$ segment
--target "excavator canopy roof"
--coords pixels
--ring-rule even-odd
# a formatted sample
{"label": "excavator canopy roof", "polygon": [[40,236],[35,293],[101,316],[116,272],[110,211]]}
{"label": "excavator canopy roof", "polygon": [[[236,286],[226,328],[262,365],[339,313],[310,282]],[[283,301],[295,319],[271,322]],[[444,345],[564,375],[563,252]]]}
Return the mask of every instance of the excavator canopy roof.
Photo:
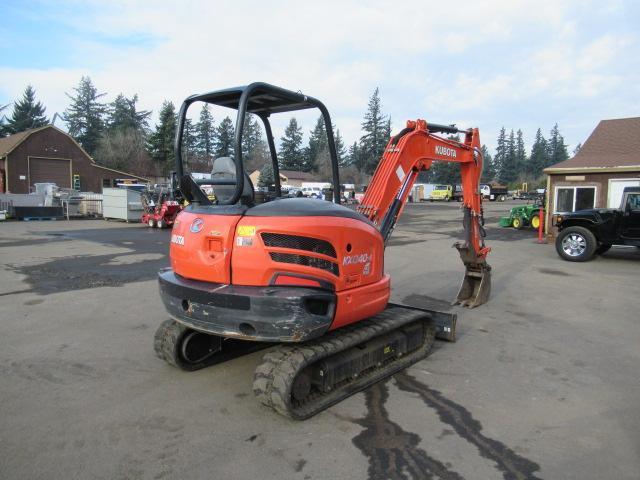
{"label": "excavator canopy roof", "polygon": [[299,92],[295,92],[261,82],[257,82],[249,85],[230,88],[191,96],[186,100],[190,103],[200,101],[238,110],[242,95],[245,91],[250,90],[247,106],[247,112],[269,117],[270,113],[276,113],[313,108],[319,107],[320,102],[313,97],[309,97]]}

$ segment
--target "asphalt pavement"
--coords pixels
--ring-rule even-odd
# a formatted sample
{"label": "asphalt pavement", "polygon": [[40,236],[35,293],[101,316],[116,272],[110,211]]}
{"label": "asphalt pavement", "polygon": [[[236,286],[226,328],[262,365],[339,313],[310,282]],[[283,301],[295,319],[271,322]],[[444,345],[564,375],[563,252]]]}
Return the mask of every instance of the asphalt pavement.
{"label": "asphalt pavement", "polygon": [[640,479],[640,329],[638,312],[640,249],[616,248],[588,263],[562,262],[551,245],[537,245],[534,231],[498,228],[497,220],[514,202],[486,204],[487,244],[492,247],[493,289],[490,302],[473,310],[451,307],[464,271],[452,243],[463,236],[458,204],[408,204],[387,251],[385,267],[392,276],[393,300],[458,313],[458,342],[438,342],[431,357],[304,422],[286,420],[256,403],[251,390],[253,371],[264,352],[255,353],[193,374],[179,371],[158,359],[153,352],[153,331],[167,316],[159,298],[155,272],[167,264],[169,233],[140,225],[98,220],[0,223],[0,478],[5,479],[219,479],[536,479]]}

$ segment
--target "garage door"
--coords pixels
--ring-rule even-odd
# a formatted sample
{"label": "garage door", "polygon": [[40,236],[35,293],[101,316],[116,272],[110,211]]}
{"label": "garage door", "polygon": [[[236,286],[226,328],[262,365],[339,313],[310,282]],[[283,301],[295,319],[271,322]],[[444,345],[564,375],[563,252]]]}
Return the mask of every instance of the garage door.
{"label": "garage door", "polygon": [[609,182],[608,197],[607,208],[619,208],[620,206],[624,188],[630,186],[640,186],[640,179],[626,179],[622,180],[612,179]]}
{"label": "garage door", "polygon": [[71,188],[71,160],[67,159],[49,159],[43,158],[29,157],[29,181],[31,188],[36,183],[54,183],[61,188]]}

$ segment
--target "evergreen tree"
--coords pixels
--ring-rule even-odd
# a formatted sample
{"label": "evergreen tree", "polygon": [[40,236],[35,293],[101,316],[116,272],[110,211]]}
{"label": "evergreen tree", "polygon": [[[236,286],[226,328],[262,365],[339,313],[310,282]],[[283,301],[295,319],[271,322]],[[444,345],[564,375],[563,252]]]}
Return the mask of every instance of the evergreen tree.
{"label": "evergreen tree", "polygon": [[581,142],[580,144],[579,142],[574,149],[573,152],[574,157],[580,150],[582,146]]}
{"label": "evergreen tree", "polygon": [[265,160],[266,145],[263,139],[261,127],[255,114],[246,114],[243,132],[242,143],[243,163],[245,170],[252,171]]}
{"label": "evergreen tree", "polygon": [[497,174],[495,166],[494,161],[486,145],[482,145],[481,149],[483,160],[483,170],[481,180],[484,183],[488,183],[495,180],[496,174]]}
{"label": "evergreen tree", "polygon": [[524,142],[523,137],[523,132],[519,129],[516,136],[515,155],[516,175],[516,179],[524,177],[526,172],[528,160]]}
{"label": "evergreen tree", "polygon": [[289,124],[286,128],[283,137],[281,137],[280,150],[278,154],[279,160],[279,166],[284,170],[295,170],[302,171],[305,165],[305,156],[301,146],[303,139],[302,129],[295,118],[291,118]]}
{"label": "evergreen tree", "polygon": [[320,115],[313,130],[310,132],[308,145],[305,149],[304,154],[305,160],[302,169],[308,172],[317,170],[319,165],[318,156],[327,149],[327,137],[323,115]]}
{"label": "evergreen tree", "polygon": [[503,184],[508,184],[513,182],[516,180],[518,173],[517,168],[515,135],[512,129],[506,144],[505,154],[498,175],[499,181]]}
{"label": "evergreen tree", "polygon": [[210,162],[213,158],[215,135],[215,131],[214,120],[208,105],[204,103],[200,112],[199,120],[195,127],[196,145],[196,150],[199,156],[206,162]]}
{"label": "evergreen tree", "polygon": [[334,141],[335,141],[336,152],[339,166],[342,167],[346,167],[350,164],[345,145],[342,137],[340,133],[339,128],[336,132]]}
{"label": "evergreen tree", "polygon": [[44,114],[45,108],[42,103],[36,100],[35,95],[35,91],[31,85],[28,85],[24,91],[22,99],[15,102],[12,114],[4,128],[9,134],[14,134],[28,129],[37,128],[47,125],[49,122]]}
{"label": "evergreen tree", "polygon": [[274,174],[273,165],[271,161],[266,161],[261,169],[260,174],[258,181],[258,186],[263,187],[269,187],[275,183],[275,178]]}
{"label": "evergreen tree", "polygon": [[138,131],[145,132],[148,128],[148,119],[151,114],[151,111],[138,111],[136,105],[138,98],[137,94],[130,99],[126,97],[121,92],[109,106],[109,115],[107,121],[107,128],[111,131],[118,129],[122,130],[127,129],[132,129]]}
{"label": "evergreen tree", "polygon": [[[6,118],[5,115],[1,115],[3,116],[0,116],[0,138],[4,137],[9,134],[5,121]],[[4,105],[6,106],[0,106],[0,115],[6,108],[10,105]]]}
{"label": "evergreen tree", "polygon": [[231,119],[227,116],[220,123],[216,130],[216,137],[214,145],[215,153],[215,157],[232,157],[234,154],[234,142],[235,132],[234,125]]}
{"label": "evergreen tree", "polygon": [[369,100],[367,112],[361,125],[364,133],[360,140],[361,162],[362,169],[367,173],[373,173],[383,153],[385,147],[388,142],[388,132],[390,129],[390,121],[383,116],[379,92],[377,87]]}
{"label": "evergreen tree", "polygon": [[569,158],[566,145],[564,143],[564,139],[559,131],[557,122],[552,129],[550,133],[550,138],[548,143],[549,151],[549,163],[545,167],[561,162]]}
{"label": "evergreen tree", "polygon": [[[197,159],[197,140],[196,127],[191,119],[186,118],[184,123],[182,139],[182,153],[184,165],[191,165],[191,168],[197,168],[194,163]],[[203,167],[199,163],[197,166],[199,170]]]}
{"label": "evergreen tree", "polygon": [[362,169],[360,168],[361,164],[360,155],[360,151],[357,142],[354,142],[349,148],[347,156],[347,165],[355,167],[357,170],[361,171]]}
{"label": "evergreen tree", "polygon": [[90,78],[83,76],[80,81],[79,86],[74,89],[76,93],[75,96],[67,94],[71,101],[70,105],[65,111],[62,117],[67,124],[69,132],[83,147],[92,156],[96,149],[100,138],[104,130],[105,124],[104,117],[107,111],[107,106],[99,101],[106,93],[98,93]]}
{"label": "evergreen tree", "polygon": [[527,173],[534,179],[539,177],[542,173],[542,169],[549,165],[549,153],[548,144],[543,135],[540,128],[538,128],[533,145],[531,150],[530,159],[528,163],[529,167]]}
{"label": "evergreen tree", "polygon": [[384,141],[383,152],[391,136],[391,119],[392,118],[388,117],[387,122],[383,131],[383,137]]}
{"label": "evergreen tree", "polygon": [[504,127],[502,127],[499,134],[497,141],[496,152],[494,158],[494,169],[498,178],[502,170],[505,163],[508,152],[508,141],[506,135],[506,131]]}
{"label": "evergreen tree", "polygon": [[174,169],[175,157],[174,141],[176,133],[176,114],[174,104],[170,101],[164,101],[159,113],[159,123],[155,126],[155,131],[150,135],[148,145],[148,151],[152,158],[165,174]]}

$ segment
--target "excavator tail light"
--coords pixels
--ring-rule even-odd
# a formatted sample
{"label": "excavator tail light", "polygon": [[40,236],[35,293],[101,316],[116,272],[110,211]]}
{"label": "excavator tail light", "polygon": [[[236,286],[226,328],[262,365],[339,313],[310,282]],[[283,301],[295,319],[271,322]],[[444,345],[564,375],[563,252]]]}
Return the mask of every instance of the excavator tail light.
{"label": "excavator tail light", "polygon": [[465,266],[465,275],[456,299],[453,304],[459,304],[471,308],[481,305],[487,302],[489,298],[491,289],[491,266],[487,264],[485,258],[479,258],[467,244],[457,243],[453,245],[458,251]]}

